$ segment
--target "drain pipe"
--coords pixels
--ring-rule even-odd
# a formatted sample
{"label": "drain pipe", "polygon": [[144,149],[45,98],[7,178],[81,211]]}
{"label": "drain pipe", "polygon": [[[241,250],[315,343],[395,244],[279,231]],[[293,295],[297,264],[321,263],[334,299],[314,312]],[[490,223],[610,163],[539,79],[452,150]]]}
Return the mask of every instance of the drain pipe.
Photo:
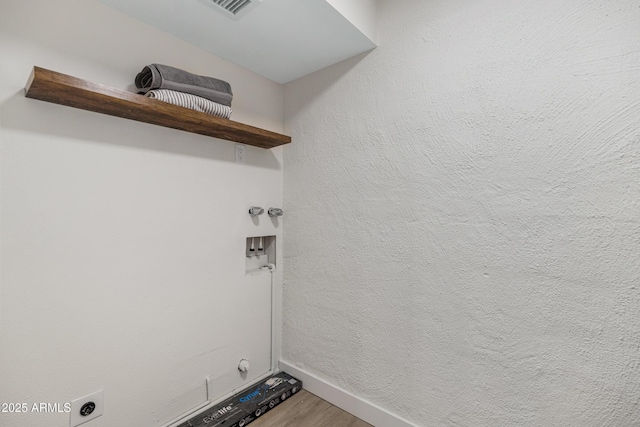
{"label": "drain pipe", "polygon": [[275,342],[276,336],[275,331],[277,326],[276,325],[276,289],[274,281],[275,281],[274,276],[276,267],[273,263],[269,263],[259,268],[270,271],[271,285],[271,354],[271,367],[269,375],[275,374],[278,370],[276,349],[277,347]]}

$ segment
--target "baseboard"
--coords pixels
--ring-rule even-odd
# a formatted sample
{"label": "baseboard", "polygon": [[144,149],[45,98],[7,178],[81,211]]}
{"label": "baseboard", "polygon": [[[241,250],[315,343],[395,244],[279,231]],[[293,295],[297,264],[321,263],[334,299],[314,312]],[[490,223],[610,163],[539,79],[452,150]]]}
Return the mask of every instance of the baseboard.
{"label": "baseboard", "polygon": [[358,397],[349,392],[327,382],[304,370],[294,366],[293,364],[280,360],[279,365],[281,370],[303,381],[303,388],[334,405],[377,427],[418,427],[418,426],[372,403]]}

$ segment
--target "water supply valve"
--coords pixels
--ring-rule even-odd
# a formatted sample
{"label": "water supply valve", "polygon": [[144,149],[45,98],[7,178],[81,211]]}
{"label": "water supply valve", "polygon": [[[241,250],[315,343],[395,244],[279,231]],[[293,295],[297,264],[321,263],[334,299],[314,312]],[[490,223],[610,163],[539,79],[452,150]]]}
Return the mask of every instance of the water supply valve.
{"label": "water supply valve", "polygon": [[249,210],[249,214],[252,216],[256,216],[261,215],[264,213],[264,209],[260,207],[252,206]]}
{"label": "water supply valve", "polygon": [[269,208],[268,213],[269,216],[272,217],[278,217],[283,215],[283,210],[279,208]]}

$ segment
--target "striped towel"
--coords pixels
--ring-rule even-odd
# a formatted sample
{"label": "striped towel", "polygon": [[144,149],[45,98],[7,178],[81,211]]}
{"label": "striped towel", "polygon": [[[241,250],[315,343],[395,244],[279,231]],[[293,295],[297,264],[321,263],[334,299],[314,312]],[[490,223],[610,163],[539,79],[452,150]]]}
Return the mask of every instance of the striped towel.
{"label": "striped towel", "polygon": [[147,92],[145,96],[182,107],[212,115],[218,117],[228,119],[230,118],[232,111],[231,107],[214,102],[196,95],[167,89],[155,89]]}

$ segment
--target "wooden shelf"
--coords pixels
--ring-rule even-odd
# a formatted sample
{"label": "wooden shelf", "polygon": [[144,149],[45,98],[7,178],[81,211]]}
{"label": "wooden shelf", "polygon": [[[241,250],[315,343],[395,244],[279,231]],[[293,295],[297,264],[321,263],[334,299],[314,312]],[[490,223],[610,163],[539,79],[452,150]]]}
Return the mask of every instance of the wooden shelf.
{"label": "wooden shelf", "polygon": [[292,142],[291,137],[185,108],[166,103],[137,94],[95,83],[35,66],[24,90],[27,97],[81,109],[138,121],[246,144],[267,149]]}

